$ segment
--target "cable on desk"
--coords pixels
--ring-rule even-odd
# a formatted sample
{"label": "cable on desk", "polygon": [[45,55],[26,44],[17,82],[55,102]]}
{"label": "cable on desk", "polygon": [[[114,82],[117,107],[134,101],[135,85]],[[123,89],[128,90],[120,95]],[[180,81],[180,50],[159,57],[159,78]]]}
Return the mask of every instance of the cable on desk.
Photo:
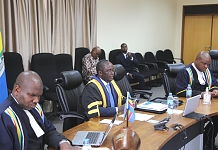
{"label": "cable on desk", "polygon": [[209,116],[205,115],[204,117],[208,119],[209,121],[210,124],[211,122],[211,126],[208,131],[207,136],[207,141],[204,146],[205,150],[206,149],[206,145],[207,145],[209,138],[209,134],[212,127],[211,138],[211,147],[212,149],[214,145],[213,142],[213,135],[214,129],[214,125],[212,120]]}
{"label": "cable on desk", "polygon": [[179,130],[179,132],[180,132],[182,136],[180,136],[180,141],[179,139],[180,143],[182,141],[181,145],[183,145],[183,150],[185,150],[185,144],[186,146],[185,141],[187,138],[186,130],[183,125],[179,124],[177,124],[172,128],[175,130]]}

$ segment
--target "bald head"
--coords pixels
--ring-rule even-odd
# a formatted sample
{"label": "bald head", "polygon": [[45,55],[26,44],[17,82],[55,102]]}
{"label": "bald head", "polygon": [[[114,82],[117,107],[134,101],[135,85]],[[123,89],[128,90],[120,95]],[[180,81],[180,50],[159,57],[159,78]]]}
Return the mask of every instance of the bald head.
{"label": "bald head", "polygon": [[208,52],[202,51],[199,53],[197,54],[199,55],[197,55],[195,60],[194,63],[197,69],[202,72],[205,72],[208,67],[209,63],[210,65],[211,58]]}
{"label": "bald head", "polygon": [[25,71],[21,73],[20,73],[17,78],[15,82],[14,86],[19,85],[21,87],[25,87],[29,84],[39,84],[42,88],[43,86],[42,81],[40,77],[36,72],[32,71]]}
{"label": "bald head", "polygon": [[101,48],[98,46],[97,46],[93,48],[91,52],[92,57],[95,59],[97,59],[101,53]]}
{"label": "bald head", "polygon": [[200,51],[202,52],[198,53],[198,56],[197,54],[196,59],[205,59],[203,58],[211,59],[209,53],[204,51]]}
{"label": "bald head", "polygon": [[42,96],[43,90],[43,84],[41,79],[39,75],[36,73],[32,71],[25,71],[21,73],[20,73],[17,78],[15,82],[12,94],[22,108],[28,110],[34,108],[39,101],[41,94]]}

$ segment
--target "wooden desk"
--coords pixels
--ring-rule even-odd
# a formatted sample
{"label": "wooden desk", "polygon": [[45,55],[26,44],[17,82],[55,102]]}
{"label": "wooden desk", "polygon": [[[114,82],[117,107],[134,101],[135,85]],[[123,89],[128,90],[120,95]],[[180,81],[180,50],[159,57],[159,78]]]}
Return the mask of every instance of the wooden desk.
{"label": "wooden desk", "polygon": [[[139,136],[141,140],[141,143],[140,150],[147,149],[145,150],[150,150],[167,149],[166,145],[170,145],[173,143],[169,143],[169,141],[174,142],[172,139],[177,136],[175,135],[182,134],[178,131],[174,131],[172,127],[177,123],[181,124],[186,128],[191,130],[188,131],[199,130],[195,128],[200,128],[200,125],[202,128],[202,122],[204,121],[199,121],[183,117],[182,118],[182,114],[173,114],[172,113],[170,121],[165,125],[170,128],[169,129],[168,131],[162,131],[154,130],[153,124],[152,123],[148,123],[144,121],[139,121],[135,120],[134,123],[129,123],[129,127],[130,125],[136,132]],[[108,124],[101,124],[98,122],[106,117],[102,118],[95,118],[91,119],[87,122],[86,122],[66,131],[62,134],[70,140],[72,140],[78,130],[86,130],[103,131],[107,128]],[[218,97],[217,99],[213,99],[211,105],[203,105],[202,103],[202,99],[200,100],[199,105],[196,111],[194,111],[200,113],[205,114],[210,116],[217,115],[218,113]],[[102,146],[103,147],[107,147],[111,150],[111,145],[112,137],[115,133],[118,130],[123,127],[125,127],[126,123],[124,121],[124,123],[118,126],[114,126],[105,140]],[[136,111],[136,112],[156,115],[151,119],[156,120],[161,120],[167,117],[167,113],[161,114],[156,114],[145,112],[140,111]],[[178,110],[179,109],[183,110],[185,105],[185,100],[184,98],[179,98],[184,101],[183,105],[179,106]],[[201,131],[196,131],[198,135],[198,133],[203,132]],[[123,118],[119,118],[117,119],[121,119]],[[175,142],[174,145],[176,145]]]}

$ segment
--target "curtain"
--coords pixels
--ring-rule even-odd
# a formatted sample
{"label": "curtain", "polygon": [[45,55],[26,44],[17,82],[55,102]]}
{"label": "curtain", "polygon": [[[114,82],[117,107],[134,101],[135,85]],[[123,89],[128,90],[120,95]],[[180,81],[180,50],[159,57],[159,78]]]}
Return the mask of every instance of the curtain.
{"label": "curtain", "polygon": [[17,52],[21,54],[23,59],[23,62],[25,70],[28,70],[32,55],[38,53],[44,53],[44,52],[56,54],[62,53],[66,53],[71,54],[74,59],[74,52],[76,47],[86,47],[90,49],[97,45],[96,28],[96,15],[96,0],[0,0],[0,30],[2,31],[2,35],[4,48],[6,52]]}

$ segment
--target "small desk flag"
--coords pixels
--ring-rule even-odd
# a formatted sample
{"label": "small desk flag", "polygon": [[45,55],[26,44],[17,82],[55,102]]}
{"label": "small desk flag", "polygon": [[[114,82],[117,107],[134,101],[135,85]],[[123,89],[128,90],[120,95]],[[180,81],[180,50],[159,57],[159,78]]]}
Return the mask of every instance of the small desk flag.
{"label": "small desk flag", "polygon": [[[127,96],[126,103],[124,109],[124,119],[126,119],[127,117],[128,116],[128,117],[128,121],[133,122],[134,122],[135,118],[135,115],[133,103],[131,99],[131,96],[129,92],[127,92]],[[128,113],[128,115],[126,114]]]}
{"label": "small desk flag", "polygon": [[4,62],[3,51],[3,46],[2,41],[1,30],[0,32],[0,103],[1,103],[7,98],[8,94],[6,81],[5,70]]}

